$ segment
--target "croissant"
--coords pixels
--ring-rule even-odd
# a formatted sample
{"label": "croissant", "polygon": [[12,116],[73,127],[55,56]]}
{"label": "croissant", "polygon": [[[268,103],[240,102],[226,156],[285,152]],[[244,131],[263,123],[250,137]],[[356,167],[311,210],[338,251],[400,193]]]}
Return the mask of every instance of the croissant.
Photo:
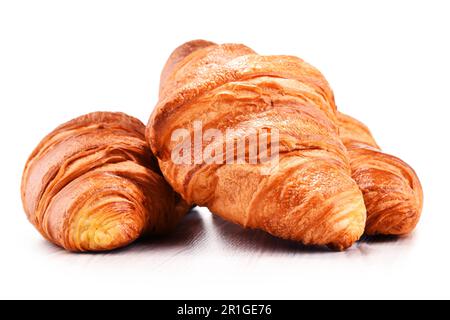
{"label": "croissant", "polygon": [[338,121],[340,129],[340,135],[349,153],[353,179],[357,182],[363,193],[367,211],[366,234],[371,235],[381,234],[386,235],[406,235],[413,231],[417,224],[421,214],[423,202],[423,194],[421,184],[414,170],[407,164],[400,159],[382,152],[373,138],[369,130],[364,124],[349,116],[338,112]]}
{"label": "croissant", "polygon": [[[153,152],[157,157],[163,174],[172,187],[189,203],[207,207],[214,213],[230,221],[249,228],[261,229],[275,236],[300,242],[307,245],[326,245],[339,250],[346,249],[361,237],[364,231],[366,212],[362,194],[352,177],[347,152],[339,137],[334,96],[326,80],[319,71],[299,58],[288,56],[260,56],[248,47],[238,44],[217,45],[208,41],[198,40],[184,44],[174,51],[167,62],[161,75],[160,98],[150,118],[146,133]],[[249,160],[266,159],[259,148],[256,154],[251,155],[249,148],[245,149],[245,161],[228,164],[230,159],[234,160],[239,152],[237,145],[247,144],[247,139],[255,130],[266,133],[267,141],[275,140],[275,131],[278,137],[278,157],[255,163]],[[201,122],[203,131],[210,129],[224,131],[232,129],[233,134],[211,139],[205,136],[197,149],[192,138],[197,133],[194,122]],[[219,152],[227,149],[231,144],[231,157],[227,153],[218,158]],[[178,153],[183,153],[183,162],[175,161]],[[180,130],[189,134],[173,136]],[[189,156],[187,149],[195,149]]]}
{"label": "croissant", "polygon": [[71,251],[104,251],[124,247],[145,233],[162,233],[171,229],[189,208],[164,180],[144,138],[145,126],[138,120],[122,113],[107,113],[97,112],[77,118],[60,126],[42,140],[28,159],[23,174],[21,192],[24,209],[28,218],[44,237],[55,244]]}

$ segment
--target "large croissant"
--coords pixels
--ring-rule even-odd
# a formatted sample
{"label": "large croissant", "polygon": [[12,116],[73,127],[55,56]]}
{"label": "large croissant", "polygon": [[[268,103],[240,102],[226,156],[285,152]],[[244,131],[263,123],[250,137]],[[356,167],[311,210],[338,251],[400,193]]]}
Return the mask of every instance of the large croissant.
{"label": "large croissant", "polygon": [[29,219],[45,238],[69,251],[101,251],[114,249],[127,245],[146,232],[159,233],[169,230],[180,218],[187,211],[188,207],[164,180],[144,138],[144,125],[138,120],[121,113],[103,113],[97,112],[80,117],[60,126],[42,140],[29,158],[24,171],[22,183],[22,198],[25,211]]}
{"label": "large croissant", "polygon": [[404,235],[412,232],[419,220],[421,214],[423,199],[423,195],[420,181],[412,168],[400,159],[382,152],[373,138],[369,130],[364,124],[349,116],[338,112],[338,120],[340,128],[340,136],[348,150],[352,169],[352,176],[362,190],[367,210],[367,220],[365,232],[369,235],[383,234],[388,235]]}
{"label": "large croissant", "polygon": [[[318,70],[298,58],[289,56],[261,56],[246,46],[235,44],[218,45],[202,40],[187,43],[176,49],[169,59],[161,75],[160,99],[151,117],[147,131],[147,137],[164,175],[173,188],[189,203],[206,206],[213,212],[231,221],[246,227],[261,229],[279,237],[315,245],[328,245],[337,249],[345,249],[358,240],[364,231],[366,212],[362,194],[351,175],[347,152],[339,137],[335,104],[333,94],[327,82]],[[269,134],[278,129],[280,158],[276,161],[227,165],[195,160],[197,154],[192,154],[191,162],[175,163],[172,157],[179,144],[190,146],[194,128],[191,123],[195,121],[202,121],[204,131],[210,128],[222,130],[233,128],[236,133],[221,140],[203,141],[200,152],[205,156],[206,150],[218,150],[226,148],[230,141],[237,145],[256,129],[268,129]],[[177,141],[172,139],[172,134],[178,129],[186,129],[192,134]]]}

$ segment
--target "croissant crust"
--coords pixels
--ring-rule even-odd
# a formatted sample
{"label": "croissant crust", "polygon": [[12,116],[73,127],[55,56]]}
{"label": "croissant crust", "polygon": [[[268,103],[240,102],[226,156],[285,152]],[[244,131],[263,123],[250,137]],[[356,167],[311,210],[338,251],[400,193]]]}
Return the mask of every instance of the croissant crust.
{"label": "croissant crust", "polygon": [[162,233],[171,229],[188,209],[187,204],[173,191],[160,174],[160,170],[144,138],[144,125],[138,120],[122,113],[97,112],[77,118],[60,126],[42,140],[28,159],[23,175],[21,192],[25,212],[32,223],[46,239],[70,251],[100,251],[109,250],[125,246],[145,233]]}
{"label": "croissant crust", "polygon": [[363,193],[367,211],[367,220],[365,232],[369,235],[405,235],[412,232],[420,219],[423,203],[423,191],[419,180],[415,172],[410,166],[400,159],[382,152],[372,136],[368,128],[361,122],[345,114],[338,113],[338,118],[341,138],[348,149],[352,171],[352,177],[358,184]]}
{"label": "croissant crust", "polygon": [[[363,234],[366,216],[362,193],[352,178],[347,152],[339,137],[333,92],[325,79],[319,71],[299,58],[290,56],[264,56],[256,54],[252,49],[240,44],[217,45],[207,41],[197,40],[183,45],[176,49],[167,62],[161,77],[160,98],[147,126],[147,138],[165,177],[175,190],[188,202],[208,207],[212,212],[242,226],[264,230],[278,237],[316,245],[328,245],[337,249],[344,249],[352,245]],[[211,128],[222,130],[235,129],[238,134],[213,143],[224,149],[228,138],[241,143],[251,131],[257,129],[278,130],[280,138],[280,152],[279,163],[269,162],[257,164],[175,164],[170,157],[177,147],[171,136],[175,129],[188,129],[193,137],[192,123],[198,120],[202,122],[204,130]],[[203,154],[210,145],[205,141],[202,146]]]}

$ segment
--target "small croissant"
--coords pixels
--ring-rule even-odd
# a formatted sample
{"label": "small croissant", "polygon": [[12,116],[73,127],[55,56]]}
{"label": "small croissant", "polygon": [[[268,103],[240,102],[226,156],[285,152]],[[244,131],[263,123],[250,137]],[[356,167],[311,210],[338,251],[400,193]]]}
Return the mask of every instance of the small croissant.
{"label": "small croissant", "polygon": [[29,158],[24,171],[21,190],[23,205],[28,218],[46,239],[68,250],[77,252],[110,250],[126,246],[144,234],[163,233],[171,229],[187,211],[188,207],[164,180],[144,138],[145,126],[138,120],[122,113],[97,112],[77,118],[60,126],[42,140]]}
{"label": "small croissant", "polygon": [[[357,184],[352,178],[347,152],[339,136],[336,107],[333,94],[326,80],[319,71],[299,58],[288,56],[261,56],[245,45],[233,44],[217,45],[209,41],[198,40],[184,44],[174,51],[167,62],[161,75],[160,98],[147,126],[147,138],[158,160],[163,174],[172,187],[189,203],[207,207],[214,213],[228,220],[246,227],[260,229],[278,237],[297,241],[307,245],[326,245],[341,250],[348,248],[363,235],[366,219],[366,211],[362,194]],[[254,163],[236,163],[229,165],[209,161],[197,162],[193,152],[190,161],[179,163],[172,160],[180,145],[192,146],[190,138],[195,134],[192,123],[200,120],[205,129],[212,128],[221,130],[232,129],[235,134],[220,140],[204,140],[199,151],[209,156],[207,150],[223,150],[230,144],[236,146],[243,142],[255,129],[268,130],[269,141],[274,137],[272,133],[277,130],[279,138],[279,160]],[[190,134],[174,141],[172,134],[179,129],[187,129]]]}
{"label": "small croissant", "polygon": [[400,159],[382,152],[372,136],[369,130],[364,124],[349,116],[338,112],[338,121],[340,129],[340,135],[349,153],[353,179],[357,182],[363,194],[367,211],[367,219],[365,233],[369,235],[405,235],[412,232],[420,219],[423,203],[423,191],[419,180],[415,172],[410,166]]}

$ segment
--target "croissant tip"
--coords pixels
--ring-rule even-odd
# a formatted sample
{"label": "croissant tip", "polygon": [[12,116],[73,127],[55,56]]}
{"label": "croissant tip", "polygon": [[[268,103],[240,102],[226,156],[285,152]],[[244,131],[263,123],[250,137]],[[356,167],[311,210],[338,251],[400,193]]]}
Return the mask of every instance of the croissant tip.
{"label": "croissant tip", "polygon": [[115,222],[111,225],[106,225],[96,229],[92,232],[92,230],[87,230],[70,243],[65,243],[63,246],[66,250],[74,252],[101,252],[114,250],[125,247],[137,240],[142,232],[139,228],[135,221],[127,221],[123,222]]}
{"label": "croissant tip", "polygon": [[391,236],[402,237],[410,235],[415,229],[418,221],[414,223],[412,223],[414,224],[401,222],[396,224],[390,224],[385,227],[385,228],[377,226],[378,227],[372,227],[368,226],[366,229],[365,234],[368,236]]}

